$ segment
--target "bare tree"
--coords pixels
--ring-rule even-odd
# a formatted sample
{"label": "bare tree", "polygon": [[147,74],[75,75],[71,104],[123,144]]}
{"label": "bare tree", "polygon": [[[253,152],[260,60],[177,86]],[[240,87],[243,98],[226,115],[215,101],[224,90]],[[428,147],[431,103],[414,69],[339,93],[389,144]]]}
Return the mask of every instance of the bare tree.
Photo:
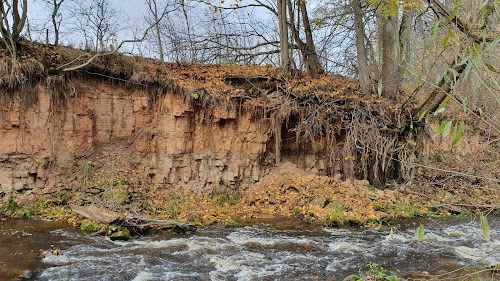
{"label": "bare tree", "polygon": [[[0,11],[1,29],[2,39],[11,54],[13,59],[15,60],[17,55],[17,43],[20,37],[22,31],[27,20],[27,15],[28,5],[27,0],[23,0],[20,4],[18,0],[7,1],[2,0],[0,7]],[[10,19],[13,19],[11,24]]]}
{"label": "bare tree", "polygon": [[164,17],[169,13],[176,10],[177,6],[170,9],[166,9],[171,5],[167,4],[162,7],[159,6],[159,1],[155,0],[145,0],[148,7],[151,20],[148,20],[149,23],[154,23],[155,37],[155,41],[158,48],[158,52],[161,62],[165,62],[164,46],[162,38],[161,26],[161,22]]}
{"label": "bare tree", "polygon": [[63,19],[62,15],[60,11],[61,6],[65,0],[45,0],[45,2],[52,12],[51,13],[51,20],[54,33],[54,45],[59,45],[60,35],[60,27]]}
{"label": "bare tree", "polygon": [[112,43],[112,40],[115,39],[118,28],[118,13],[111,4],[109,0],[94,0],[88,1],[78,0],[75,13],[77,29],[82,32],[85,38],[87,47],[89,47],[97,51],[105,51],[108,44]]}

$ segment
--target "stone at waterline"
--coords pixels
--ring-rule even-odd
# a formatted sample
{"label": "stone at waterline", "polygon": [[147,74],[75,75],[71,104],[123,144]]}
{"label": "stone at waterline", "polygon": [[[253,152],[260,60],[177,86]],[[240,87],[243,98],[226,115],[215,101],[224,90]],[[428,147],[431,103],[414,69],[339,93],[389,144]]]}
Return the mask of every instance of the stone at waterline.
{"label": "stone at waterline", "polygon": [[123,241],[128,240],[132,238],[130,232],[127,228],[121,227],[118,230],[110,235],[109,236],[110,239],[114,241],[117,240],[121,240]]}

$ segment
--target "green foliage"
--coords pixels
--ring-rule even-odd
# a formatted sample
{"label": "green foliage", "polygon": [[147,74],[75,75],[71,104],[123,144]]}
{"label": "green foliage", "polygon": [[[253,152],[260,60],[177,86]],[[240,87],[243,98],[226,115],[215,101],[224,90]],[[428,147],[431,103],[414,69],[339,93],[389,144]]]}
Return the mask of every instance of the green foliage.
{"label": "green foliage", "polygon": [[452,3],[453,7],[452,11],[451,11],[448,19],[451,21],[457,16],[459,9],[459,0],[452,0]]}
{"label": "green foliage", "polygon": [[84,231],[93,232],[95,232],[99,230],[100,228],[100,226],[96,223],[90,220],[86,219],[85,219],[81,221],[80,225],[80,229]]}
{"label": "green foliage", "polygon": [[121,206],[129,202],[130,200],[130,195],[127,191],[120,187],[116,188],[110,188],[105,191],[102,193],[102,197],[109,205],[114,207]]}
{"label": "green foliage", "polygon": [[452,146],[454,146],[458,144],[458,143],[462,138],[464,134],[465,126],[464,122],[462,120],[458,125],[456,124],[454,129],[452,142]]}
{"label": "green foliage", "polygon": [[53,202],[57,205],[67,205],[69,200],[69,196],[67,191],[61,191],[56,194],[57,202]]}
{"label": "green foliage", "polygon": [[6,209],[7,213],[11,214],[11,215],[17,212],[21,208],[17,203],[12,196],[10,197],[9,198],[6,207]]}
{"label": "green foliage", "polygon": [[446,47],[448,43],[453,37],[454,36],[451,30],[448,30],[447,34],[442,40],[440,47],[441,50],[444,50]]}
{"label": "green foliage", "polygon": [[[390,274],[387,269],[384,268],[376,263],[370,262],[372,263],[368,263],[368,271],[364,274],[362,274],[363,278],[358,279],[356,280],[385,281],[397,281],[398,279],[396,275],[390,275]],[[352,279],[355,280],[357,279]]]}
{"label": "green foliage", "polygon": [[94,167],[92,162],[90,161],[80,161],[80,170],[84,175],[88,175],[93,172]]}
{"label": "green foliage", "polygon": [[395,210],[396,214],[398,217],[409,218],[416,218],[422,215],[421,211],[417,208],[411,205],[408,205],[403,204],[396,206]]}
{"label": "green foliage", "polygon": [[20,214],[22,217],[27,218],[32,218],[33,212],[31,210],[25,209],[21,211]]}
{"label": "green foliage", "polygon": [[420,224],[415,231],[413,240],[415,241],[419,241],[419,242],[423,240],[425,233],[424,225]]}
{"label": "green foliage", "polygon": [[454,127],[453,124],[453,120],[445,120],[441,122],[441,123],[437,128],[435,132],[434,137],[446,137],[450,134],[452,126],[453,126],[452,146],[456,146],[459,143],[463,136],[465,132],[465,125],[464,121],[457,123],[455,123]]}
{"label": "green foliage", "polygon": [[130,231],[130,230],[125,227],[119,226],[112,226],[109,230],[113,232],[108,237],[112,240],[128,240],[132,238]]}
{"label": "green foliage", "polygon": [[491,229],[488,222],[487,218],[483,215],[481,215],[480,219],[481,227],[483,234],[484,237],[487,242],[489,242],[491,238],[490,234],[491,230]]}
{"label": "green foliage", "polygon": [[341,203],[332,203],[330,206],[329,217],[329,221],[333,223],[336,223],[340,225],[344,223],[344,218],[343,207]]}
{"label": "green foliage", "polygon": [[434,113],[435,116],[445,111],[445,108],[447,104],[448,104],[451,99],[451,97],[449,94],[440,104],[436,111]]}
{"label": "green foliage", "polygon": [[435,137],[440,136],[445,137],[449,135],[451,129],[452,123],[452,121],[450,120],[444,120],[438,127],[435,132]]}
{"label": "green foliage", "polygon": [[435,41],[439,28],[439,21],[433,21],[432,23],[431,21],[431,26],[430,28],[429,35],[425,40],[425,45],[429,44],[431,42]]}

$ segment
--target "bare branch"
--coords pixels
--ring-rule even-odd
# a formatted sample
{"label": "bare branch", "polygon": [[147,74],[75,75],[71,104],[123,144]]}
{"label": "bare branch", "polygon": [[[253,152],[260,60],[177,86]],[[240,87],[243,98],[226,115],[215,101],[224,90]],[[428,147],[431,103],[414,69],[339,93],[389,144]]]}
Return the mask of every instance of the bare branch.
{"label": "bare branch", "polygon": [[108,52],[98,53],[91,57],[90,59],[83,63],[72,67],[64,68],[64,67],[69,64],[66,64],[58,68],[58,71],[67,72],[74,71],[82,68],[88,65],[97,58],[101,57],[115,54],[124,44],[129,43],[136,43],[144,41],[147,36],[147,35],[151,29],[155,27],[155,25],[163,18],[163,14],[160,18],[146,29],[141,38],[123,40],[120,43],[114,50]]}

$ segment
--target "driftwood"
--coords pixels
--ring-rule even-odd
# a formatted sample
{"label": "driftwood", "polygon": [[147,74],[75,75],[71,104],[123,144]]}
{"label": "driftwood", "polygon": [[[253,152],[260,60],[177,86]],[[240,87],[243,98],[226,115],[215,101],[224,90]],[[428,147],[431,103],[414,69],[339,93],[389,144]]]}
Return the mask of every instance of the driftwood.
{"label": "driftwood", "polygon": [[116,220],[120,218],[122,216],[118,213],[114,212],[112,212],[103,208],[98,208],[92,205],[88,205],[90,206],[71,206],[71,208],[72,212],[76,213],[86,218],[99,223],[106,224],[111,224]]}
{"label": "driftwood", "polygon": [[110,211],[104,208],[99,208],[91,205],[89,206],[71,206],[72,211],[86,218],[99,223],[110,225],[110,224],[119,225],[128,229],[133,233],[139,234],[144,232],[153,227],[163,227],[170,226],[181,230],[185,232],[191,232],[196,231],[196,227],[192,225],[170,220],[158,220],[152,219],[142,216],[124,216],[117,212]]}
{"label": "driftwood", "polygon": [[185,232],[191,232],[196,231],[196,227],[190,224],[181,223],[176,221],[168,220],[158,220],[152,219],[145,217],[133,217],[127,216],[116,222],[118,224],[134,231],[135,232],[142,232],[146,229],[153,227],[168,227],[168,226],[172,227],[177,228]]}

